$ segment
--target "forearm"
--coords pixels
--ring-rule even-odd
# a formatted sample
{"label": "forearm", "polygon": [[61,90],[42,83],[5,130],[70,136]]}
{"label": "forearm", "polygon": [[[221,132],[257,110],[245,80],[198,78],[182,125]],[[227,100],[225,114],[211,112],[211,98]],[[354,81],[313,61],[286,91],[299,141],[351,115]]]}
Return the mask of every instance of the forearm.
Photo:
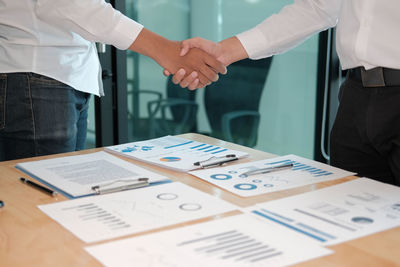
{"label": "forearm", "polygon": [[267,57],[285,52],[298,45],[314,34],[330,27],[332,27],[336,24],[338,15],[342,0],[322,0],[318,1],[312,0],[297,0],[292,4],[284,7],[280,12],[269,17],[255,27],[237,35],[237,37],[243,45],[251,59],[258,59]]}
{"label": "forearm", "polygon": [[133,51],[149,57],[155,61],[162,66],[168,65],[167,58],[169,55],[169,60],[171,60],[171,56],[173,56],[173,53],[178,54],[180,49],[179,45],[175,42],[169,40],[159,35],[144,28],[140,33],[136,39],[131,45],[129,49]]}

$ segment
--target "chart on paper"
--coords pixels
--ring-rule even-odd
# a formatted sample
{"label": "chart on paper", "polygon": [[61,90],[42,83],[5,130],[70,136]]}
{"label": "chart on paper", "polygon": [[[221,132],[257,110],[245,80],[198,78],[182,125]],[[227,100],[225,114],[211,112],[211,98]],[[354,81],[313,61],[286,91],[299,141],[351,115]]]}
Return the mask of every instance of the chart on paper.
{"label": "chart on paper", "polygon": [[266,227],[264,223],[247,215],[239,215],[222,219],[140,237],[123,240],[86,248],[88,252],[106,266],[129,266],[133,261],[138,266],[227,266],[232,267],[285,266],[323,256],[332,252],[301,237],[296,236],[289,232],[285,232],[273,225]]}
{"label": "chart on paper", "polygon": [[187,171],[199,168],[199,166],[194,166],[194,162],[205,161],[215,158],[222,158],[228,155],[235,155],[238,159],[248,155],[247,153],[229,149],[224,147],[212,145],[195,141],[173,136],[166,136],[159,138],[108,147],[104,148],[110,152],[160,166],[178,171]]}
{"label": "chart on paper", "polygon": [[[325,181],[341,178],[355,174],[324,164],[297,156],[293,155],[288,155],[271,159],[229,166],[221,168],[217,168],[193,171],[189,173],[240,196],[247,197],[258,195],[305,185]],[[252,171],[268,167],[281,166],[288,163],[293,164],[292,168],[273,172],[251,175],[245,174]]]}
{"label": "chart on paper", "polygon": [[352,181],[291,197],[259,204],[248,209],[250,213],[268,222],[272,222],[305,236],[319,243],[326,245],[332,245],[394,227],[400,226],[400,189],[394,186],[378,182],[368,179],[363,178]]}
{"label": "chart on paper", "polygon": [[94,242],[130,234],[197,219],[223,213],[229,211],[234,210],[236,207],[224,201],[214,197],[181,183],[176,182],[99,196],[89,197],[39,206],[41,210],[85,242]]}

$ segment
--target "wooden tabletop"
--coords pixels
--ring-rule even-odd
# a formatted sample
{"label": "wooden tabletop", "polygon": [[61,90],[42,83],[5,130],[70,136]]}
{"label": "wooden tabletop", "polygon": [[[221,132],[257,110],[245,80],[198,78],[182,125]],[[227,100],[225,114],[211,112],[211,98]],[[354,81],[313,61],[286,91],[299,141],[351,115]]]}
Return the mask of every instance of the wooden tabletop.
{"label": "wooden tabletop", "polygon": [[[36,206],[66,200],[64,196],[51,197],[21,183],[18,178],[25,175],[14,166],[20,162],[45,159],[63,156],[91,153],[103,149],[92,149],[83,151],[11,161],[0,162],[0,200],[4,201],[5,205],[0,211],[0,266],[102,266],[83,249],[87,245],[39,210]],[[396,228],[334,246],[328,248],[335,250],[334,254],[303,263],[295,266],[400,266],[400,227]],[[185,173],[180,173],[158,167],[141,162],[124,158],[126,160],[145,168],[162,174],[174,181],[180,181],[202,191],[223,199],[241,207],[246,207],[256,204],[322,188],[358,178],[351,177],[302,187],[248,198],[239,197]],[[197,134],[185,134],[180,136],[189,139],[248,152],[251,156],[241,160],[240,163],[270,158],[274,155],[201,135]],[[215,216],[188,223],[166,227],[152,231],[153,232],[176,228],[186,225],[215,219]],[[223,215],[229,216],[240,212],[236,211]],[[144,233],[125,236],[124,238],[143,234]],[[103,243],[108,241],[94,243],[96,244]]]}

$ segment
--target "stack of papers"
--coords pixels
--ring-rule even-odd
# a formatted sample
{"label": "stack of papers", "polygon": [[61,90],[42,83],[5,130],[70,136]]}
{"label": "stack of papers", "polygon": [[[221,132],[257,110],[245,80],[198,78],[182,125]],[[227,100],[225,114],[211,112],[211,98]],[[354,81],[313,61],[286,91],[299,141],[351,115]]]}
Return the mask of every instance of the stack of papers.
{"label": "stack of papers", "polygon": [[246,153],[221,147],[173,136],[167,136],[159,138],[143,141],[107,147],[104,149],[107,151],[131,158],[177,171],[184,172],[201,168],[202,167],[193,163],[208,161],[214,158],[223,158],[229,155],[235,155],[236,158],[241,158],[249,155]]}

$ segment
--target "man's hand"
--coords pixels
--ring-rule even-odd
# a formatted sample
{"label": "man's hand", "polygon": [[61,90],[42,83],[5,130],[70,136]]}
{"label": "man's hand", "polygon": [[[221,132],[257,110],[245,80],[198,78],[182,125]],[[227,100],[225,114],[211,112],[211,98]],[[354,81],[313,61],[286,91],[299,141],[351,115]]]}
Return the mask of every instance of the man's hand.
{"label": "man's hand", "polygon": [[192,48],[199,48],[211,55],[213,56],[223,64],[226,66],[232,63],[228,60],[227,56],[227,51],[224,51],[224,46],[220,43],[213,42],[199,37],[195,37],[195,38],[188,39],[181,42],[182,46],[181,53],[180,55],[183,56],[187,54]]}
{"label": "man's hand", "polygon": [[209,84],[218,80],[218,73],[226,73],[226,67],[212,56],[211,56],[204,51],[198,48],[192,49],[181,56],[181,43],[168,40],[144,28],[130,48],[128,49],[150,57],[153,59],[167,71],[172,74],[176,74],[181,69],[185,70],[179,72],[179,77],[185,77],[186,73],[191,73],[189,76],[191,81],[193,82],[197,79],[198,86],[204,86]]}
{"label": "man's hand", "polygon": [[[198,37],[187,40],[182,41],[182,49],[180,55],[183,56],[195,48],[199,48],[213,56],[224,65],[227,66],[234,62],[248,57],[248,55],[244,48],[240,42],[236,37],[232,37],[217,43]],[[175,84],[179,83],[181,87],[185,88],[187,87],[192,90],[199,88],[201,88],[202,84],[198,83],[194,73],[190,75],[186,75],[187,71],[181,70],[175,74],[172,79]],[[163,74],[167,76],[171,74],[166,70],[165,69]]]}

